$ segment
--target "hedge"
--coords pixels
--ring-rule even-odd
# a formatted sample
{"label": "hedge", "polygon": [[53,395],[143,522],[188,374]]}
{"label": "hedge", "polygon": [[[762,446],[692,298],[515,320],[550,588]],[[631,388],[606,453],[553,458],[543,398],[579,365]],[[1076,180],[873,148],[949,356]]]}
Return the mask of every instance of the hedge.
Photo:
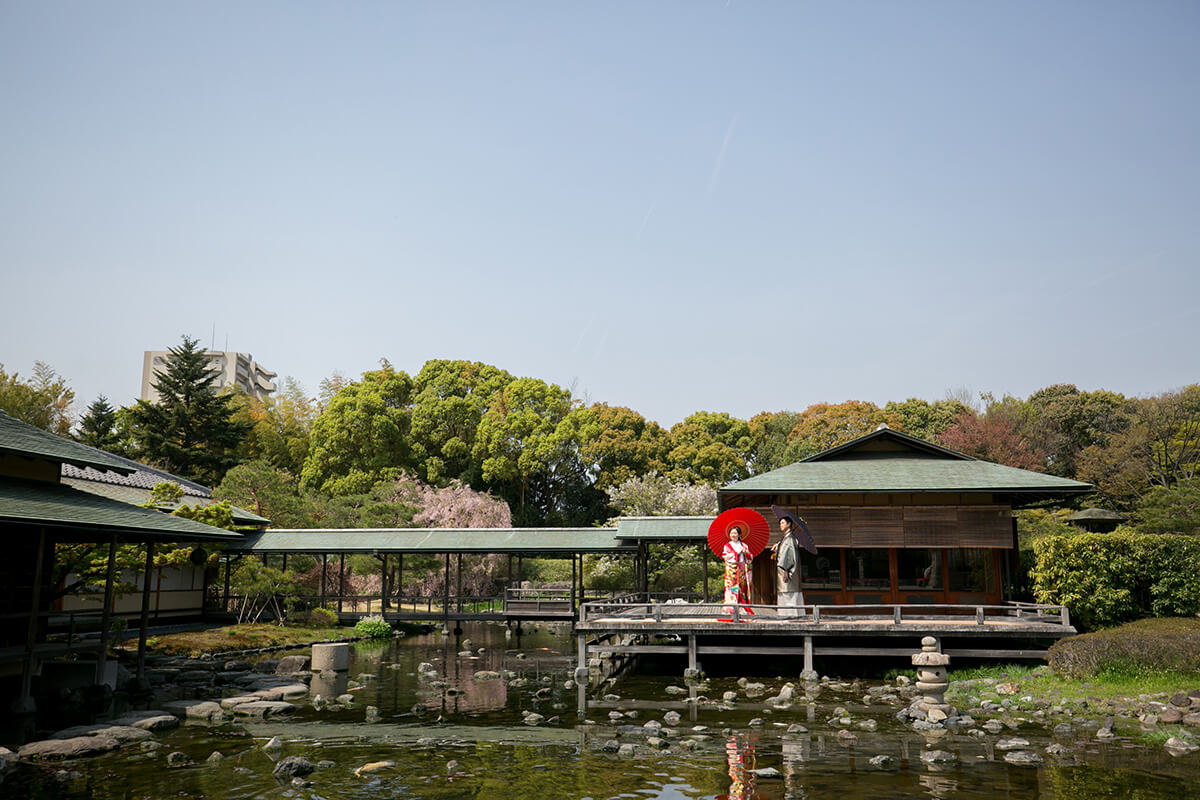
{"label": "hedge", "polygon": [[1119,670],[1193,673],[1200,672],[1200,619],[1146,619],[1109,629],[1063,639],[1051,647],[1048,654],[1049,665],[1060,675],[1075,678],[1089,678],[1105,670]]}
{"label": "hedge", "polygon": [[1035,599],[1040,602],[1066,605],[1079,629],[1093,630],[1147,617],[1170,617],[1193,616],[1200,610],[1200,540],[1188,536],[1165,534],[1141,534],[1120,530],[1112,533],[1045,536],[1032,543],[1037,562],[1031,572]]}

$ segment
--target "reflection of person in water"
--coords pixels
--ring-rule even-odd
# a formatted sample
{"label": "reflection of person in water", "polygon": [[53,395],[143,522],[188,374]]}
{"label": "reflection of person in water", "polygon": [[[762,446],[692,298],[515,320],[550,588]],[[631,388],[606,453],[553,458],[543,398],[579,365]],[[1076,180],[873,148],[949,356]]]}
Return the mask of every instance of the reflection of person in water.
{"label": "reflection of person in water", "polygon": [[755,800],[764,796],[755,791],[756,774],[752,771],[756,769],[756,757],[753,739],[743,739],[737,736],[731,736],[726,745],[728,772],[730,779],[729,793],[717,796],[717,800]]}

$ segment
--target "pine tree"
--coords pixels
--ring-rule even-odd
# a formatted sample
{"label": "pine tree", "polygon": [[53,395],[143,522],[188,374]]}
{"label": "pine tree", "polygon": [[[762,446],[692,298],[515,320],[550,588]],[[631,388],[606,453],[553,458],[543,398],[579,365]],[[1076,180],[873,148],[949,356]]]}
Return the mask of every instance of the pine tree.
{"label": "pine tree", "polygon": [[81,420],[77,437],[80,442],[105,451],[120,453],[120,438],[117,432],[117,413],[115,408],[110,405],[105,395],[99,395],[97,399],[90,404]]}
{"label": "pine tree", "polygon": [[141,457],[183,477],[214,486],[220,482],[226,471],[238,462],[236,450],[251,426],[231,419],[230,394],[218,394],[214,386],[217,375],[209,369],[207,355],[197,346],[199,342],[184,335],[182,346],[169,349],[164,372],[156,370],[153,385],[160,398],[154,404],[141,400],[128,411]]}

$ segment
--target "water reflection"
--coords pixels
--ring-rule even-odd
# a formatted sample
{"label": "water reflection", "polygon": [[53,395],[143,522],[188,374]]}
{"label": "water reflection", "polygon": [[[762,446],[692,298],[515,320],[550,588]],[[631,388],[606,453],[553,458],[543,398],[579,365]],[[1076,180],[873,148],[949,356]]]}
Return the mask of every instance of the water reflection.
{"label": "water reflection", "polygon": [[754,800],[766,797],[755,790],[757,777],[754,771],[757,767],[756,748],[756,738],[753,734],[731,735],[726,744],[727,769],[730,780],[729,792],[718,797],[730,800]]}

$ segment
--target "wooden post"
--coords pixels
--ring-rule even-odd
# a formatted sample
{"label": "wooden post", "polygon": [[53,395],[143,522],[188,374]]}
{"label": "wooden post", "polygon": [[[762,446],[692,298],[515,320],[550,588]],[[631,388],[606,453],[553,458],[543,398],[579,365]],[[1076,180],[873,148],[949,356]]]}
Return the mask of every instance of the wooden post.
{"label": "wooden post", "polygon": [[322,566],[320,584],[320,605],[323,607],[326,601],[326,583],[327,561],[327,553],[322,553]]}
{"label": "wooden post", "polygon": [[14,703],[13,710],[19,713],[32,713],[36,711],[36,704],[32,696],[32,680],[35,660],[34,653],[39,625],[41,598],[41,589],[45,567],[46,534],[44,528],[39,528],[37,550],[35,558],[34,581],[31,591],[31,610],[27,632],[27,638],[22,670],[21,694]]}
{"label": "wooden post", "polygon": [[146,544],[146,555],[143,576],[144,581],[139,628],[139,637],[136,667],[136,677],[140,686],[144,686],[145,674],[145,657],[150,600],[150,586],[151,572],[153,568],[153,560],[154,542],[149,540]]}
{"label": "wooden post", "polygon": [[403,554],[398,552],[397,557],[396,592],[398,600],[397,607],[398,611],[402,611],[401,600],[404,594],[403,585]]}
{"label": "wooden post", "polygon": [[288,555],[285,551],[282,555],[282,570],[285,571],[287,570],[287,559]]}
{"label": "wooden post", "polygon": [[385,552],[382,556],[381,589],[381,614],[385,614],[387,610],[388,594],[388,556]]}
{"label": "wooden post", "polygon": [[107,658],[113,599],[113,586],[115,574],[115,557],[117,545],[117,538],[114,534],[110,539],[106,571],[105,589],[101,620],[100,641],[100,651],[98,657],[96,670],[95,683],[99,684],[103,682]]}
{"label": "wooden post", "polygon": [[228,613],[229,609],[230,579],[231,581],[231,563],[233,558],[232,554],[226,552],[225,557],[225,569],[222,608],[222,612]]}
{"label": "wooden post", "polygon": [[690,634],[687,641],[688,655],[688,668],[687,677],[696,678],[698,673],[697,648],[697,636],[694,634]]}
{"label": "wooden post", "polygon": [[804,636],[804,672],[810,674],[814,673],[813,646],[812,636]]}
{"label": "wooden post", "polygon": [[707,603],[709,599],[709,580],[708,559],[709,549],[706,545],[702,544],[700,546],[702,554],[703,574],[703,597],[702,602]]}
{"label": "wooden post", "polygon": [[577,708],[578,714],[583,717],[586,713],[587,701],[587,688],[589,680],[587,657],[586,634],[577,634],[577,646],[578,660],[575,672],[575,680],[577,687]]}
{"label": "wooden post", "polygon": [[577,579],[576,562],[576,555],[572,553],[571,560],[571,564],[572,568],[570,606],[573,613],[576,606],[576,583]]}
{"label": "wooden post", "polygon": [[340,554],[339,578],[338,585],[338,610],[340,615],[343,609],[343,600],[345,588],[345,553]]}
{"label": "wooden post", "polygon": [[443,607],[444,625],[448,626],[450,595],[450,585],[449,581],[450,569],[450,553],[446,551],[444,565],[444,600]]}

